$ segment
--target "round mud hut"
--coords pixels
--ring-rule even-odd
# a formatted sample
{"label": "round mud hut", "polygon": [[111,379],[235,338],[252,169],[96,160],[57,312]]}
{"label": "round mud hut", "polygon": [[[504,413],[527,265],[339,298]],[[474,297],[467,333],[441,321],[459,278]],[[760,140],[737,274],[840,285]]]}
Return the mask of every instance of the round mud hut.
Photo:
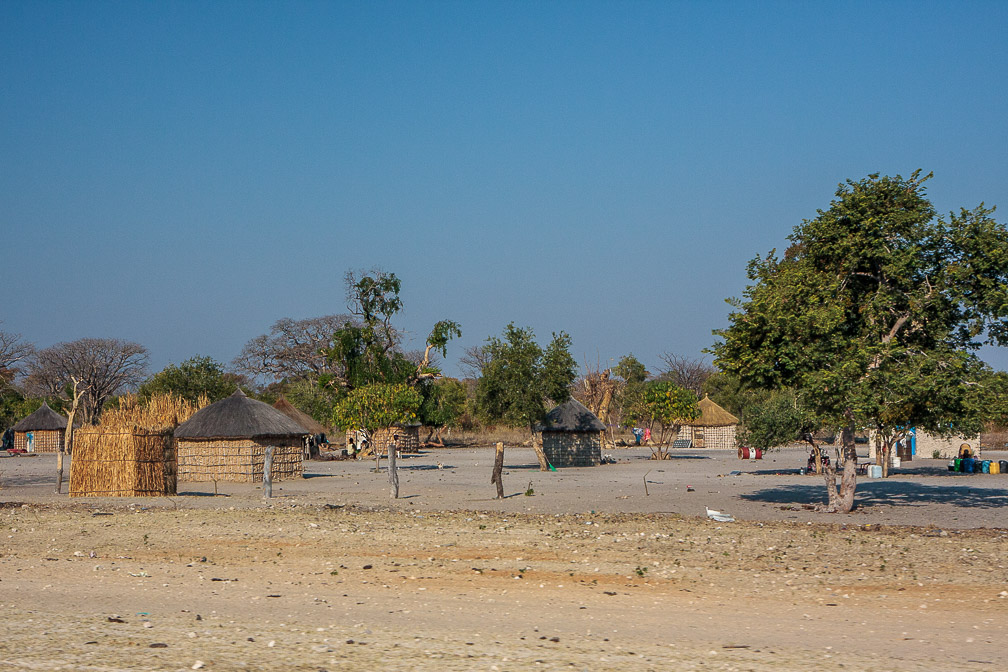
{"label": "round mud hut", "polygon": [[64,447],[65,435],[68,419],[52,410],[46,402],[37,411],[24,418],[13,426],[14,438],[14,449],[29,452],[58,452]]}
{"label": "round mud hut", "polygon": [[607,427],[586,407],[575,399],[571,398],[549,412],[540,427],[542,432],[543,450],[548,461],[555,467],[596,466],[601,463],[601,452],[602,434]]}
{"label": "round mud hut", "polygon": [[684,423],[679,432],[677,439],[692,440],[693,447],[699,449],[713,449],[736,450],[736,428],[739,423],[739,419],[711,400],[706,395],[698,404],[700,416],[688,423]]}
{"label": "round mud hut", "polygon": [[249,398],[239,389],[232,395],[200,410],[175,429],[178,481],[217,481],[258,482],[262,480],[267,447],[273,446],[273,459],[271,473],[274,480],[300,478],[303,474],[303,449],[308,430],[268,404]]}

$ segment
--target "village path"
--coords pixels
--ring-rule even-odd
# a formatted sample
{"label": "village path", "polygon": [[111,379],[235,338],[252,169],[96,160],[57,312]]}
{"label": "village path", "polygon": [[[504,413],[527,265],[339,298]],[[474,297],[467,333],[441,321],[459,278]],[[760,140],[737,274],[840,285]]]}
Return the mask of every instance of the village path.
{"label": "village path", "polygon": [[527,669],[660,670],[669,669],[806,670],[823,664],[860,670],[1001,670],[1008,612],[1005,531],[810,525],[793,522],[721,524],[669,514],[531,514],[428,511],[280,502],[258,508],[155,507],[74,500],[70,504],[9,506],[1,510],[0,607],[6,618],[0,656],[4,669],[149,670],[175,669],[322,670],[512,670]]}

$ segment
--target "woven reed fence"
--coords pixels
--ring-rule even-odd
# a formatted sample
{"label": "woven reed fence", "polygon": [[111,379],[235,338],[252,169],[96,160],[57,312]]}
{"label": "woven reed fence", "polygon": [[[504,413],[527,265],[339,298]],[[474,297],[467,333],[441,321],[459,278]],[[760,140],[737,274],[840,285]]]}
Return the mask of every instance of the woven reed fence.
{"label": "woven reed fence", "polygon": [[[33,452],[49,452],[53,453],[58,452],[63,445],[65,432],[61,430],[35,430],[31,432],[33,435]],[[14,432],[14,448],[20,450],[28,450],[27,432]]]}
{"label": "woven reed fence", "polygon": [[128,430],[123,428],[87,427],[75,431],[73,457],[71,463],[69,493],[71,497],[96,496],[118,497],[175,495],[177,491],[176,463],[172,430],[151,431],[134,427]]}
{"label": "woven reed fence", "polygon": [[[382,455],[387,454],[388,446],[393,441],[393,436],[398,435],[397,447],[400,453],[415,453],[419,451],[420,444],[419,433],[419,426],[414,425],[403,427],[393,427],[386,429],[379,429],[370,433],[368,449],[361,452],[360,457],[373,456],[376,448]],[[352,445],[356,430],[348,430],[346,436],[348,448]]]}
{"label": "woven reed fence", "polygon": [[693,439],[693,448],[702,449],[712,449],[737,450],[735,425],[715,426],[692,426],[686,425],[681,428],[677,439]]}
{"label": "woven reed fence", "polygon": [[192,482],[225,481],[240,482],[262,482],[266,446],[274,446],[274,453],[271,473],[274,481],[303,477],[303,440],[299,437],[271,437],[259,439],[177,439],[178,480]]}

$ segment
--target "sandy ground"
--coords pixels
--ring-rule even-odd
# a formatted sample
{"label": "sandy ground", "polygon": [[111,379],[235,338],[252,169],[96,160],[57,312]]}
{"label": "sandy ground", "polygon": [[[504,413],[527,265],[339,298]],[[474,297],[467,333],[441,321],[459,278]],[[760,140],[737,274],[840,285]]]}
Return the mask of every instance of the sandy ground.
{"label": "sandy ground", "polygon": [[[366,462],[311,462],[302,481],[276,483],[271,502],[252,484],[199,484],[181,483],[179,497],[144,499],[71,499],[51,493],[54,457],[0,458],[0,611],[4,616],[0,669],[27,670],[526,670],[807,670],[823,664],[855,670],[1008,670],[1008,525],[1008,475],[951,475],[940,461],[918,460],[887,481],[859,481],[858,512],[842,517],[805,509],[825,496],[821,478],[793,473],[804,464],[805,451],[784,451],[751,463],[724,454],[698,452],[655,463],[640,451],[613,452],[618,464],[540,474],[528,449],[508,449],[504,479],[507,499],[495,500],[489,482],[492,449],[429,451],[401,461],[401,500],[390,501],[386,478]],[[733,513],[738,523],[716,523],[703,516],[704,505]]]}

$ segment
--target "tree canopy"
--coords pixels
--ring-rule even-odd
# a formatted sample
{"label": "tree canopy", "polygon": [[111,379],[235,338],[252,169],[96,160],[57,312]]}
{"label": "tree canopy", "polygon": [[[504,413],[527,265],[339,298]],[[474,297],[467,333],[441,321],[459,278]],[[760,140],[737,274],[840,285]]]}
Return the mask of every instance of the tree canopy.
{"label": "tree canopy", "polygon": [[714,333],[721,339],[713,348],[716,366],[749,387],[768,389],[792,388],[806,407],[828,425],[845,428],[843,493],[837,500],[833,469],[826,470],[831,508],[848,510],[853,506],[854,470],[853,430],[870,428],[891,439],[899,429],[914,426],[940,434],[977,429],[984,366],[973,352],[982,343],[1008,344],[1008,230],[990,217],[994,209],[983,206],[938,218],[923,186],[929,177],[916,172],[909,178],[874,175],[840,184],[830,207],[795,227],[782,259],[773,251],[748,263],[749,284],[741,300],[731,300],[730,326]]}
{"label": "tree canopy", "polygon": [[538,345],[532,328],[517,328],[512,322],[505,329],[502,337],[489,337],[483,351],[487,359],[477,384],[475,393],[477,410],[484,420],[515,426],[528,426],[533,435],[533,444],[539,457],[541,468],[548,468],[542,449],[537,442],[536,425],[546,416],[547,404],[556,405],[570,398],[570,387],[577,375],[577,365],[569,350],[571,339],[565,332],[555,333],[545,349]]}
{"label": "tree canopy", "polygon": [[205,395],[211,403],[226,397],[234,392],[237,382],[234,376],[229,376],[218,362],[209,357],[196,355],[178,365],[170,364],[142,384],[137,392],[141,399],[147,399],[153,395],[170,393],[194,403],[198,401],[201,395]]}

